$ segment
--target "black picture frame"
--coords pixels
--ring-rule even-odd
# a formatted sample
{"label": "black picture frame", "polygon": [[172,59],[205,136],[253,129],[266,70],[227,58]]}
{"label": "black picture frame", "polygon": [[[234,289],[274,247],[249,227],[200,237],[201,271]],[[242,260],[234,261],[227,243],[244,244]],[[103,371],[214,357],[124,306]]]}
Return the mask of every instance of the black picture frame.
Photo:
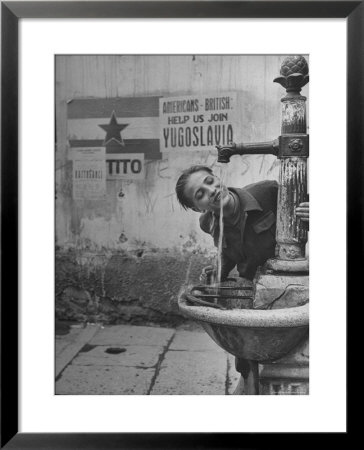
{"label": "black picture frame", "polygon": [[[168,448],[255,448],[261,445],[261,439],[270,440],[272,435],[250,433],[242,438],[241,433],[192,434],[152,433],[55,433],[18,433],[18,302],[18,154],[18,57],[19,53],[18,24],[21,18],[246,18],[347,18],[347,72],[348,76],[347,97],[347,161],[348,173],[347,222],[347,241],[349,256],[347,260],[347,273],[348,299],[351,292],[355,292],[363,273],[363,258],[361,253],[363,232],[362,206],[364,189],[361,175],[363,171],[364,123],[363,119],[364,77],[364,1],[257,1],[198,1],[194,2],[176,1],[118,1],[114,2],[100,1],[89,2],[75,1],[1,2],[1,253],[1,448],[18,449],[40,449],[153,448],[157,449]],[[281,448],[289,435],[279,437]],[[308,433],[300,439],[300,444],[304,443]],[[338,213],[343,213],[344,208],[341,204]],[[347,437],[348,433],[340,433]]]}

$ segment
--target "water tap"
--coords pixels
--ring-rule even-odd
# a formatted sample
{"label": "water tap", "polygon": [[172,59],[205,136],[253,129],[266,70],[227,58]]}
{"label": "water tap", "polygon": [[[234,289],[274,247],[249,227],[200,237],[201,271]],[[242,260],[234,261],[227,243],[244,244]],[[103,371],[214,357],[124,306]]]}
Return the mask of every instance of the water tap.
{"label": "water tap", "polygon": [[230,162],[230,157],[235,154],[236,154],[236,144],[234,143],[230,146],[219,146],[221,145],[216,146],[218,153],[218,157],[217,162],[222,163],[226,163]]}
{"label": "water tap", "polygon": [[234,155],[250,155],[267,154],[271,154],[277,156],[280,147],[279,138],[271,141],[266,142],[248,143],[242,143],[238,144],[234,143],[230,146],[216,146],[218,153],[218,157],[217,162],[222,163],[226,163],[230,162],[230,157]]}

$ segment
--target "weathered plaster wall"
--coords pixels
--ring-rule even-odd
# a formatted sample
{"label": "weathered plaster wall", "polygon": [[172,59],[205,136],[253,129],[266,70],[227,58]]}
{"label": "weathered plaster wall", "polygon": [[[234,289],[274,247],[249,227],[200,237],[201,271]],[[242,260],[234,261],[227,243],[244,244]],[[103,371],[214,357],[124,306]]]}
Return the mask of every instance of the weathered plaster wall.
{"label": "weathered plaster wall", "polygon": [[[196,282],[201,268],[215,252],[210,238],[199,230],[198,215],[192,211],[186,212],[178,205],[174,192],[175,183],[182,170],[193,164],[205,164],[215,168],[216,156],[214,149],[196,152],[189,150],[163,154],[162,160],[147,160],[145,179],[138,181],[108,180],[106,200],[73,200],[72,195],[72,164],[68,139],[67,120],[67,102],[72,99],[91,97],[100,98],[208,94],[217,95],[221,92],[236,92],[238,96],[237,106],[240,126],[235,140],[248,142],[274,139],[280,134],[280,99],[283,93],[281,87],[272,81],[278,74],[283,56],[57,56],[56,63],[56,236],[57,313],[60,318],[77,318],[81,320],[132,321],[180,320],[175,305],[176,295],[184,282]],[[241,186],[264,179],[278,179],[278,166],[273,156],[256,156],[234,157],[228,167],[228,185]]]}

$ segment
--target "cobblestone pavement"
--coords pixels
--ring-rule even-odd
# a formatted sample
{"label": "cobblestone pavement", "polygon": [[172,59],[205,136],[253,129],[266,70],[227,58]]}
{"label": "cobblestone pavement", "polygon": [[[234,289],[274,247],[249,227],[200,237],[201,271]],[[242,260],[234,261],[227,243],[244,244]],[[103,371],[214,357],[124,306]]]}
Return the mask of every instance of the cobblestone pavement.
{"label": "cobblestone pavement", "polygon": [[56,336],[55,393],[63,395],[174,395],[228,395],[233,393],[240,377],[235,369],[234,358],[215,344],[211,338],[202,330],[189,331],[178,329],[123,325],[109,326],[89,325],[86,327],[72,326],[67,334]]}

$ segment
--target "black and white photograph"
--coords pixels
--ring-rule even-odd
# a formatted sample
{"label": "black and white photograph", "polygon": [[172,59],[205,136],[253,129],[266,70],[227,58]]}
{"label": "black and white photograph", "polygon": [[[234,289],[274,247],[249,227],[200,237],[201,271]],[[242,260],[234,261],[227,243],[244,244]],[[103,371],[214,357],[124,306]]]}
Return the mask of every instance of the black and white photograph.
{"label": "black and white photograph", "polygon": [[271,447],[292,439],[294,445],[331,434],[348,436],[348,307],[361,279],[362,265],[357,257],[362,231],[363,182],[363,42],[364,2],[322,1],[171,1],[5,1],[1,2],[1,397],[0,448],[214,448]]}
{"label": "black and white photograph", "polygon": [[55,391],[58,395],[309,395],[309,56],[305,54],[260,54],[108,55],[55,54]]}

